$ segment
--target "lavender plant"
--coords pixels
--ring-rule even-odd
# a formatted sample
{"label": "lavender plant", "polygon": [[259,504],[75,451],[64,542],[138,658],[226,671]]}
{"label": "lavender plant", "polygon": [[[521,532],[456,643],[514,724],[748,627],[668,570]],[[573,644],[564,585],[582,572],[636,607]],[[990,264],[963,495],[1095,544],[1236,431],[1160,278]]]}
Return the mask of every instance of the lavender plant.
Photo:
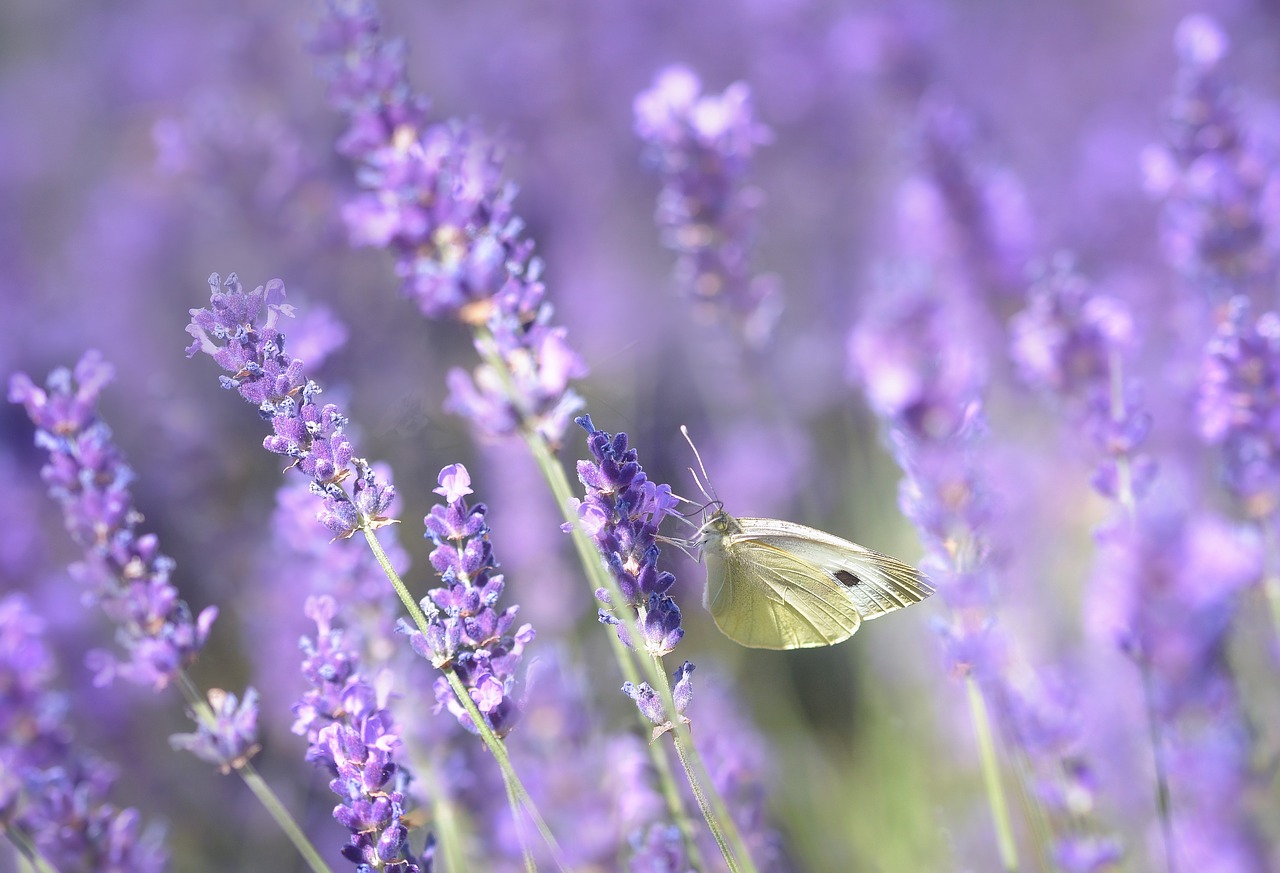
{"label": "lavender plant", "polygon": [[[304,869],[296,851],[217,769],[261,775],[332,864],[465,870],[879,870],[1001,869],[983,793],[1001,788],[1020,870],[1267,870],[1280,867],[1274,439],[1277,180],[1275,20],[1260,4],[1210,3],[1188,18],[1162,4],[1111,6],[936,3],[484,4],[330,2],[74,4],[64,0],[0,3],[0,204],[0,365],[41,374],[96,347],[118,368],[119,395],[103,391],[98,364],[71,369],[66,393],[20,379],[16,391],[48,420],[36,449],[18,406],[0,418],[0,693],[0,870]],[[916,526],[942,596],[837,648],[793,653],[754,653],[726,643],[684,592],[701,574],[663,544],[670,513],[629,514],[687,461],[679,424],[700,432],[720,487],[741,512],[797,519],[909,557]],[[290,280],[222,301],[193,326],[260,417],[221,414],[202,368],[175,366],[173,293],[225,257]],[[303,687],[297,638],[325,691],[314,762],[289,727]],[[860,331],[868,408],[841,386],[842,344],[855,313],[872,313]],[[566,436],[586,409],[630,435],[611,457]],[[426,515],[437,483],[443,539],[395,538],[405,513]],[[558,845],[540,841],[496,758],[505,757]],[[675,754],[679,743],[730,852],[716,846]],[[333,598],[327,632],[303,613],[308,596]],[[182,691],[197,723],[161,709],[169,685]],[[1080,252],[1027,277],[1026,262],[1061,247]],[[410,633],[441,666],[428,665],[393,625],[418,610]],[[879,281],[862,280],[888,254],[909,266]],[[591,468],[592,490],[577,485],[560,452]],[[677,284],[694,305],[663,306],[654,294]],[[967,707],[986,716],[989,743],[966,728]],[[925,621],[941,628],[943,646],[920,645]],[[141,823],[168,819],[163,848]],[[433,550],[447,578],[419,576]],[[112,435],[89,420],[101,398]],[[645,470],[620,479],[635,448]],[[37,499],[47,484],[70,509]],[[172,741],[202,757],[158,753]]]}
{"label": "lavender plant", "polygon": [[683,292],[711,314],[712,320],[727,320],[753,347],[766,343],[781,309],[781,293],[776,276],[753,275],[749,258],[754,248],[754,224],[763,193],[747,184],[756,147],[769,141],[769,130],[755,119],[749,85],[737,81],[719,95],[703,94],[701,81],[691,68],[672,66],[659,71],[651,87],[634,98],[634,130],[645,144],[647,161],[663,183],[654,216],[664,245],[677,255],[676,278]]}
{"label": "lavender plant", "polygon": [[69,871],[115,870],[160,871],[168,869],[168,854],[162,831],[154,827],[143,828],[138,810],[118,807],[110,802],[120,769],[79,747],[68,720],[68,700],[53,687],[57,669],[44,639],[45,625],[19,594],[0,597],[0,765],[0,829],[34,869]]}

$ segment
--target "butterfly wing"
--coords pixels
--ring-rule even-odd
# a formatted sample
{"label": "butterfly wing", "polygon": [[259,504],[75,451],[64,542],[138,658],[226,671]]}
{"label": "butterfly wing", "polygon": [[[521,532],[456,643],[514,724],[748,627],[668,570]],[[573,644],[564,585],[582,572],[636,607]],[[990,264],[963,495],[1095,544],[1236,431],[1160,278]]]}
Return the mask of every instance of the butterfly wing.
{"label": "butterfly wing", "polygon": [[831,645],[845,640],[857,630],[861,621],[859,610],[838,581],[818,567],[788,551],[758,539],[736,536],[726,549],[709,549],[706,553],[708,581],[704,602],[722,632],[739,644],[750,647],[772,649],[791,649]]}
{"label": "butterfly wing", "polygon": [[922,601],[934,593],[924,576],[915,568],[896,559],[811,527],[777,519],[755,518],[738,518],[741,531],[734,540],[774,548],[816,567],[852,601],[863,619],[871,619]]}

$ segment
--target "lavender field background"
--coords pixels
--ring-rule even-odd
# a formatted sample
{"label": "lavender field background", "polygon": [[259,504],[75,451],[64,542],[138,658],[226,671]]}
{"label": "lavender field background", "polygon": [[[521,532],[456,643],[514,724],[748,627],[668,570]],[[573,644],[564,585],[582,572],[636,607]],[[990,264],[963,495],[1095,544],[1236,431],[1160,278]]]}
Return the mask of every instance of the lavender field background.
{"label": "lavender field background", "polygon": [[[10,399],[0,417],[0,826],[0,870],[308,870],[236,770],[247,756],[333,870],[353,868],[340,849],[364,839],[337,821],[316,708],[327,650],[315,618],[331,610],[365,678],[350,677],[395,763],[383,870],[522,870],[521,831],[538,870],[558,867],[534,830],[514,826],[498,769],[431,658],[453,642],[392,630],[404,611],[361,532],[372,526],[415,600],[444,589],[427,618],[443,629],[468,594],[438,575],[446,564],[506,582],[486,621],[519,604],[487,649],[474,696],[558,842],[565,870],[727,870],[671,749],[690,736],[741,837],[736,868],[766,871],[1263,871],[1280,869],[1280,323],[1280,6],[1273,2],[932,2],[492,0],[64,3],[9,0],[0,9],[0,353]],[[575,415],[626,435],[649,480],[701,501],[685,424],[729,513],[800,521],[922,566],[939,592],[832,647],[780,652],[744,649],[722,636],[700,604],[705,570],[668,541],[636,600],[645,649],[671,674],[692,661],[673,699],[690,723],[653,738],[655,696],[625,693],[613,643],[627,606],[593,597],[601,564],[583,566],[535,453],[540,445],[559,457],[588,534],[622,490]],[[355,522],[307,489],[322,473],[262,448],[273,424],[218,380],[260,405],[252,381],[205,358],[228,340],[190,311],[210,306],[209,273],[286,295],[285,350],[349,419],[338,427],[370,467],[339,459],[366,488]],[[33,440],[46,375],[95,351],[75,375],[133,476],[95,484],[131,501],[139,517],[80,500],[67,518],[46,486],[83,487],[76,471],[41,472],[60,435]],[[173,646],[193,687],[259,695],[227,729],[231,751],[169,739],[193,731],[177,670],[139,673],[137,641],[192,622],[216,606],[206,639]],[[135,557],[154,547],[175,562],[167,580],[191,609],[125,632],[108,616],[115,544]],[[439,548],[481,502],[497,567]],[[623,585],[652,559],[650,530],[615,561]],[[653,488],[643,493],[664,538],[691,537]],[[662,786],[683,794],[684,835]],[[96,543],[113,517],[130,540]],[[52,867],[33,866],[20,849],[35,844]],[[107,437],[91,431],[75,463]]]}

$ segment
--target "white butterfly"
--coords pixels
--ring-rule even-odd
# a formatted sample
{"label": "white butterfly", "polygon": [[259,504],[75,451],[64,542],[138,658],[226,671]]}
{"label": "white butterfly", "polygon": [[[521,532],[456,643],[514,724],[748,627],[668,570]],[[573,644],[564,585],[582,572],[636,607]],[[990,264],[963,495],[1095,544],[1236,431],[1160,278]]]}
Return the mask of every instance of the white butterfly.
{"label": "white butterfly", "polygon": [[[771,649],[792,649],[832,645],[848,639],[862,622],[922,601],[935,592],[921,572],[901,561],[822,531],[788,521],[765,518],[736,518],[725,511],[722,504],[701,481],[697,483],[715,509],[687,544],[697,547],[708,569],[703,601],[722,633],[743,646]],[[706,480],[706,471],[696,447],[689,441]]]}
{"label": "white butterfly", "polygon": [[918,570],[895,559],[817,529],[779,519],[759,518],[735,518],[719,507],[702,526],[692,541],[699,546],[708,571],[703,601],[722,633],[744,646],[771,649],[789,649],[833,645],[850,637],[867,620],[924,600],[935,592]]}

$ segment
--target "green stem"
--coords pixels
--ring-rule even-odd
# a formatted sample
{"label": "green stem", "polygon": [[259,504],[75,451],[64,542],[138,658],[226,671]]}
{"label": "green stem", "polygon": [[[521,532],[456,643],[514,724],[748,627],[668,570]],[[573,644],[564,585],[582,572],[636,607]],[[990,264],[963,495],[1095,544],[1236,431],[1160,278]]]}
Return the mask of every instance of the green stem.
{"label": "green stem", "polygon": [[[283,804],[253,767],[247,760],[234,768],[251,792],[293,844],[314,873],[333,873]],[[205,725],[212,726],[216,724],[216,717],[208,703],[184,669],[178,673],[178,684],[196,719]]]}
{"label": "green stem", "polygon": [[1010,873],[1018,870],[1017,852],[999,769],[994,737],[986,704],[976,680],[970,675],[965,679],[969,705],[979,748],[984,780],[996,832],[997,844],[1003,870]]}
{"label": "green stem", "polygon": [[470,866],[465,847],[466,843],[463,824],[452,801],[436,776],[435,767],[420,754],[413,759],[414,777],[422,780],[429,798],[430,808],[443,868],[448,873],[469,873]]}
{"label": "green stem", "polygon": [[0,826],[0,834],[10,841],[17,850],[19,869],[24,872],[29,870],[41,873],[60,873],[57,869],[48,861],[43,856],[27,834],[21,830],[13,827]]}
{"label": "green stem", "polygon": [[[659,658],[635,658],[630,650],[618,643],[613,647],[626,677],[635,682],[637,659],[649,683],[662,698],[664,711],[672,715],[672,735],[676,750],[700,809],[730,870],[755,873],[756,869],[734,822],[713,783],[707,778],[705,791],[698,773],[705,774],[705,768],[692,742],[688,727],[677,717],[669,680]],[[614,603],[621,604],[626,602],[616,581],[604,566],[598,550],[581,529],[571,508],[573,495],[563,467],[555,458],[546,442],[539,435],[525,432],[525,438],[570,528],[577,552],[594,590],[605,589]],[[672,812],[686,837],[686,845],[696,848],[687,814],[681,802]],[[618,609],[619,616],[632,640],[641,639],[635,616],[629,610]],[[664,783],[663,792],[670,806],[679,799],[678,791]],[[659,768],[659,778],[671,781],[669,768]],[[738,850],[739,859],[729,849],[730,841]],[[701,856],[690,852],[690,862]],[[610,634],[611,640],[616,642],[616,635]]]}
{"label": "green stem", "polygon": [[[523,805],[559,866],[563,871],[562,853],[554,836],[513,768],[504,743],[492,730],[454,670],[443,666],[441,670],[446,677],[459,702],[470,716],[482,739],[500,768],[512,807],[512,814],[518,831],[520,826],[520,814],[519,805]],[[365,537],[375,558],[393,586],[419,630],[424,634],[429,630],[426,617],[391,563],[372,530],[364,528]],[[531,855],[522,840],[527,868],[532,862]]]}

